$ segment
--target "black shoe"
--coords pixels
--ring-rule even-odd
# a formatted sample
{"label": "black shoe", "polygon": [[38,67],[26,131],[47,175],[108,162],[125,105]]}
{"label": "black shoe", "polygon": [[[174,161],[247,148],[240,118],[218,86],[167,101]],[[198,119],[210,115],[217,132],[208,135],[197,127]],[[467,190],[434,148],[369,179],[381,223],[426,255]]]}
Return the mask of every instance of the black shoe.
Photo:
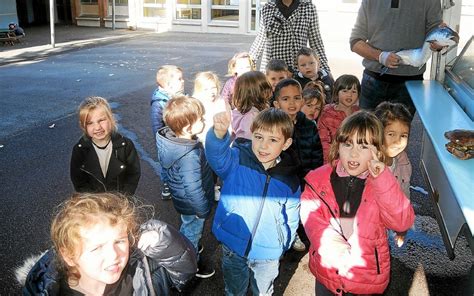
{"label": "black shoe", "polygon": [[196,277],[205,279],[208,278],[212,277],[215,273],[215,271],[213,268],[209,268],[201,263],[201,261],[199,261],[198,264],[198,270],[196,274]]}
{"label": "black shoe", "polygon": [[162,188],[161,196],[162,200],[170,200],[171,198],[171,194],[169,186],[167,183],[163,183]]}

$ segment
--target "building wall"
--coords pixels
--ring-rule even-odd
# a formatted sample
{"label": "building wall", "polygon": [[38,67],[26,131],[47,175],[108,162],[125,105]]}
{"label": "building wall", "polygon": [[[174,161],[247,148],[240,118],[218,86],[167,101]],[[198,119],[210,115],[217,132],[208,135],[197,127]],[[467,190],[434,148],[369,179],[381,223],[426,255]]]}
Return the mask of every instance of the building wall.
{"label": "building wall", "polygon": [[1,1],[0,2],[0,29],[3,29],[8,28],[8,24],[11,22],[18,23],[18,19],[16,7],[16,0],[3,0]]}

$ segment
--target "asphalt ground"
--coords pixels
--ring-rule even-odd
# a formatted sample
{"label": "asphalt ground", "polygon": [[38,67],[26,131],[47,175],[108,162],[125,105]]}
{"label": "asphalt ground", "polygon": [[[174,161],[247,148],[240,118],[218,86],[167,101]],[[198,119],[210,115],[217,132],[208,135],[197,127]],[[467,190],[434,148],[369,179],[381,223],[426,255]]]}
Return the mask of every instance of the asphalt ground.
{"label": "asphalt ground", "polygon": [[[6,272],[0,277],[0,295],[17,295],[19,290],[11,275],[12,269],[27,256],[45,249],[50,245],[48,233],[52,209],[73,190],[67,173],[71,148],[80,136],[74,109],[86,95],[102,95],[112,102],[121,127],[120,131],[135,141],[142,160],[142,177],[136,194],[155,207],[157,217],[176,226],[181,223],[170,202],[159,200],[160,184],[156,175],[155,148],[149,125],[149,99],[154,87],[154,74],[158,65],[168,63],[180,65],[185,69],[186,89],[191,92],[191,80],[196,72],[209,69],[215,71],[224,83],[227,61],[236,51],[247,50],[253,40],[252,36],[236,35],[172,33],[158,34],[147,32],[93,28],[66,27],[56,29],[56,49],[50,49],[48,30],[36,33],[37,41],[29,38],[31,29],[19,45],[0,47],[1,102],[0,117],[0,195],[2,199],[0,235],[1,242],[0,259]],[[415,228],[409,232],[406,245],[399,249],[393,249],[392,282],[384,295],[472,295],[472,255],[461,238],[456,244],[456,260],[450,261],[446,256],[428,196],[412,191],[412,200],[417,216]],[[275,284],[275,295],[313,295],[314,279],[307,269],[307,254],[290,252],[282,259],[280,276]],[[208,220],[204,237],[205,247],[204,258],[216,267],[217,274],[210,280],[197,281],[185,294],[190,295],[221,295],[223,290],[218,244],[210,233]],[[422,127],[419,118],[414,119],[410,140],[409,155],[414,167],[412,185],[425,187],[418,168]],[[346,45],[331,41],[326,47],[333,72],[360,74],[357,57],[340,67],[339,51]]]}

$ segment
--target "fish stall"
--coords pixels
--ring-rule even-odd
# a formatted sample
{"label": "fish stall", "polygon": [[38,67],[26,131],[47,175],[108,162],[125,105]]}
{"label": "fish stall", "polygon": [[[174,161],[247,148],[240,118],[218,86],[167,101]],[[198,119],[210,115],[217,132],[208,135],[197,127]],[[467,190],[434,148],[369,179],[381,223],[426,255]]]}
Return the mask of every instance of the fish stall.
{"label": "fish stall", "polygon": [[433,65],[438,61],[436,77],[430,80],[418,81],[407,81],[406,85],[423,125],[423,133],[420,166],[434,208],[436,219],[439,225],[448,257],[453,260],[455,256],[454,252],[456,241],[459,236],[464,236],[468,242],[472,252],[474,252],[474,134],[474,37],[471,37],[459,55],[452,61],[445,63],[439,63],[439,58],[447,51],[433,54]]}

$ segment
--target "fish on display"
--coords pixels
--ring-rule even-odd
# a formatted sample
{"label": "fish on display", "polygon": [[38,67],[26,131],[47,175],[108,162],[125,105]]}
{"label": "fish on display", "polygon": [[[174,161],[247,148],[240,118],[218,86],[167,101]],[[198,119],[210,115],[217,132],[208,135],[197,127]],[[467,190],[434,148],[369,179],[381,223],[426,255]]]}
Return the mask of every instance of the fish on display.
{"label": "fish on display", "polygon": [[431,43],[436,43],[441,46],[445,47],[446,46],[450,47],[458,43],[459,39],[458,33],[453,30],[449,27],[445,26],[446,27],[439,27],[431,31],[427,36],[421,48],[402,50],[394,53],[400,57],[400,64],[405,65],[410,65],[416,67],[421,67],[427,62],[431,55],[431,51],[430,47]]}

